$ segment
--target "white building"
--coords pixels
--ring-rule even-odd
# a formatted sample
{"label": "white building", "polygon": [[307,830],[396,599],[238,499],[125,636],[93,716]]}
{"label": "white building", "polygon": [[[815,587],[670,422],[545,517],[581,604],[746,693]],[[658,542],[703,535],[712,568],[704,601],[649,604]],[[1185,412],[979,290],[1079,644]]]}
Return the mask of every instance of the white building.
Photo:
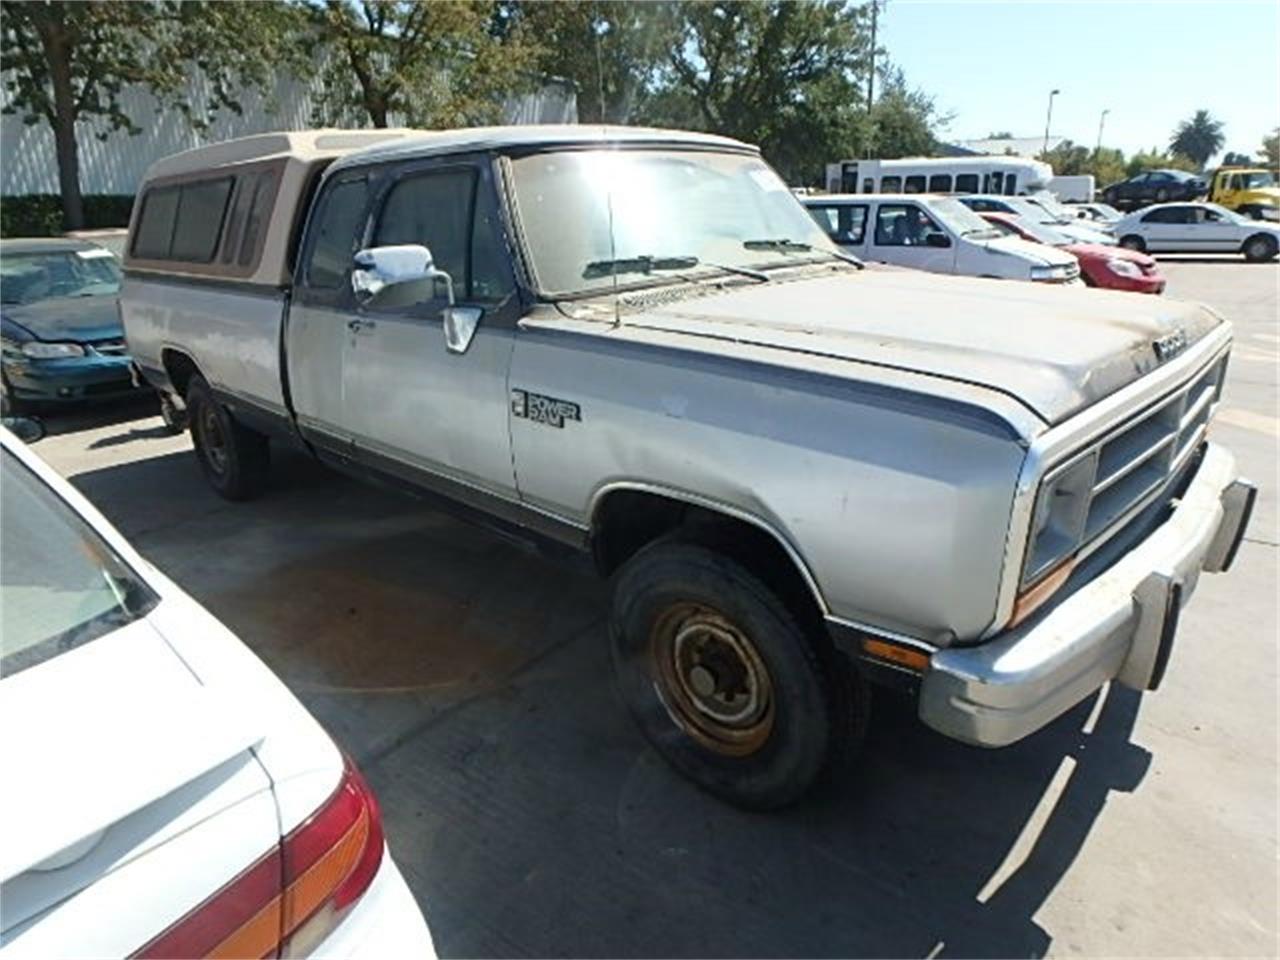
{"label": "white building", "polygon": [[[989,138],[953,141],[946,145],[957,155],[990,155],[995,156],[1010,155],[1033,158],[1038,157],[1045,148],[1046,141],[1043,135],[1029,137]],[[1048,150],[1052,151],[1067,138],[1051,135],[1048,139]]]}
{"label": "white building", "polygon": [[[77,125],[81,193],[133,195],[148,165],[162,157],[208,143],[269,131],[310,128],[315,87],[282,77],[269,98],[250,93],[242,96],[243,115],[223,110],[207,130],[197,133],[179,111],[162,109],[156,99],[143,87],[126,88],[122,96],[123,109],[143,131],[134,137],[123,131],[112,131],[100,120]],[[37,193],[59,194],[56,151],[52,129],[44,122],[28,125],[17,114],[0,116],[0,195],[13,196]],[[510,99],[505,108],[507,123],[576,123],[577,117],[576,96],[571,85],[549,79],[537,92]],[[193,79],[189,96],[196,116],[207,101],[207,86],[203,78]],[[0,91],[0,106],[9,104],[8,90]]]}

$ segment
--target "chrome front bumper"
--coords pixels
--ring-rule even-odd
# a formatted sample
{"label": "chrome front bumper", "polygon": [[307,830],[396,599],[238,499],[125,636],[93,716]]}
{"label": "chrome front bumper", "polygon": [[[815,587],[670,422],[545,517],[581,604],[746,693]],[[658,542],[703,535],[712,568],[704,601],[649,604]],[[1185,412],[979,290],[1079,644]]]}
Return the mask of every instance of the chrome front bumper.
{"label": "chrome front bumper", "polygon": [[1256,492],[1254,485],[1236,476],[1234,458],[1225,449],[1210,444],[1193,480],[1167,521],[1108,569],[1030,625],[1009,632],[977,647],[943,649],[934,654],[920,684],[919,715],[926,724],[953,738],[983,746],[1003,746],[1035,732],[1112,679],[1138,690],[1156,689],[1165,671],[1182,604],[1192,595],[1201,572],[1220,572],[1229,568],[1248,523]]}

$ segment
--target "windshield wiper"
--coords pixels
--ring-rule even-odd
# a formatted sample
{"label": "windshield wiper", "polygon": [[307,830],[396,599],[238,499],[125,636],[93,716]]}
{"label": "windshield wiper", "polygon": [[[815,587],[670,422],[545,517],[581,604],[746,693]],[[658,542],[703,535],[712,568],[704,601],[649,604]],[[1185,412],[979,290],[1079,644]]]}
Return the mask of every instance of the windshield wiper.
{"label": "windshield wiper", "polygon": [[759,239],[747,240],[743,242],[743,247],[748,250],[774,250],[786,252],[807,252],[813,249],[810,244],[792,240],[787,238],[777,238],[775,239]]}
{"label": "windshield wiper", "polygon": [[634,273],[648,274],[657,271],[677,270],[688,269],[698,265],[699,259],[693,256],[661,256],[642,255],[633,257],[594,261],[587,264],[582,275],[584,279],[596,279],[617,274]]}
{"label": "windshield wiper", "polygon": [[636,257],[597,261],[586,264],[583,275],[583,279],[593,279],[623,273],[641,273],[648,274],[655,271],[679,270],[688,269],[701,265],[715,268],[767,283],[770,278],[763,272],[744,267],[701,261],[698,257],[690,255],[682,256],[655,257],[646,255]]}

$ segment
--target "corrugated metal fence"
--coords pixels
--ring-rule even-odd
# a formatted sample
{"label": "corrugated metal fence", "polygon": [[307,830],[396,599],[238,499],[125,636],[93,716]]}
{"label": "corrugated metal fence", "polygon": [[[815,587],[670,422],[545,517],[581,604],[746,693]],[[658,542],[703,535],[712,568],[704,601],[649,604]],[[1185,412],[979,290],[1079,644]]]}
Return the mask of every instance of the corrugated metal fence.
{"label": "corrugated metal fence", "polygon": [[[269,98],[250,93],[242,97],[243,114],[238,116],[224,110],[207,130],[197,133],[179,111],[163,110],[145,88],[128,88],[122,96],[125,111],[143,132],[134,137],[123,131],[110,132],[104,123],[82,123],[77,126],[80,161],[81,193],[133,195],[148,165],[161,157],[212,142],[268,131],[310,128],[314,88],[290,78],[281,78]],[[27,126],[19,115],[0,115],[0,195],[13,196],[37,193],[58,193],[57,166],[53,132],[45,122]],[[512,98],[505,106],[507,123],[572,123],[577,121],[576,97],[571,87],[558,81],[547,81],[536,92]],[[207,100],[207,88],[202,78],[192,80],[190,99],[197,112]],[[0,91],[0,103],[8,104],[8,91]]]}

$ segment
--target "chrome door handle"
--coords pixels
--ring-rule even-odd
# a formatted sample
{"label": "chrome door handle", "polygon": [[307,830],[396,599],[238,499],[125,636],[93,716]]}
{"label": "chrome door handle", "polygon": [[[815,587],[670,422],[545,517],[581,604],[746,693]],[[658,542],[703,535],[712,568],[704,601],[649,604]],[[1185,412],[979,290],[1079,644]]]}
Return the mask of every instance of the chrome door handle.
{"label": "chrome door handle", "polygon": [[363,330],[376,328],[376,323],[371,320],[360,319],[356,318],[349,321],[347,325],[348,329],[354,333],[358,333]]}

